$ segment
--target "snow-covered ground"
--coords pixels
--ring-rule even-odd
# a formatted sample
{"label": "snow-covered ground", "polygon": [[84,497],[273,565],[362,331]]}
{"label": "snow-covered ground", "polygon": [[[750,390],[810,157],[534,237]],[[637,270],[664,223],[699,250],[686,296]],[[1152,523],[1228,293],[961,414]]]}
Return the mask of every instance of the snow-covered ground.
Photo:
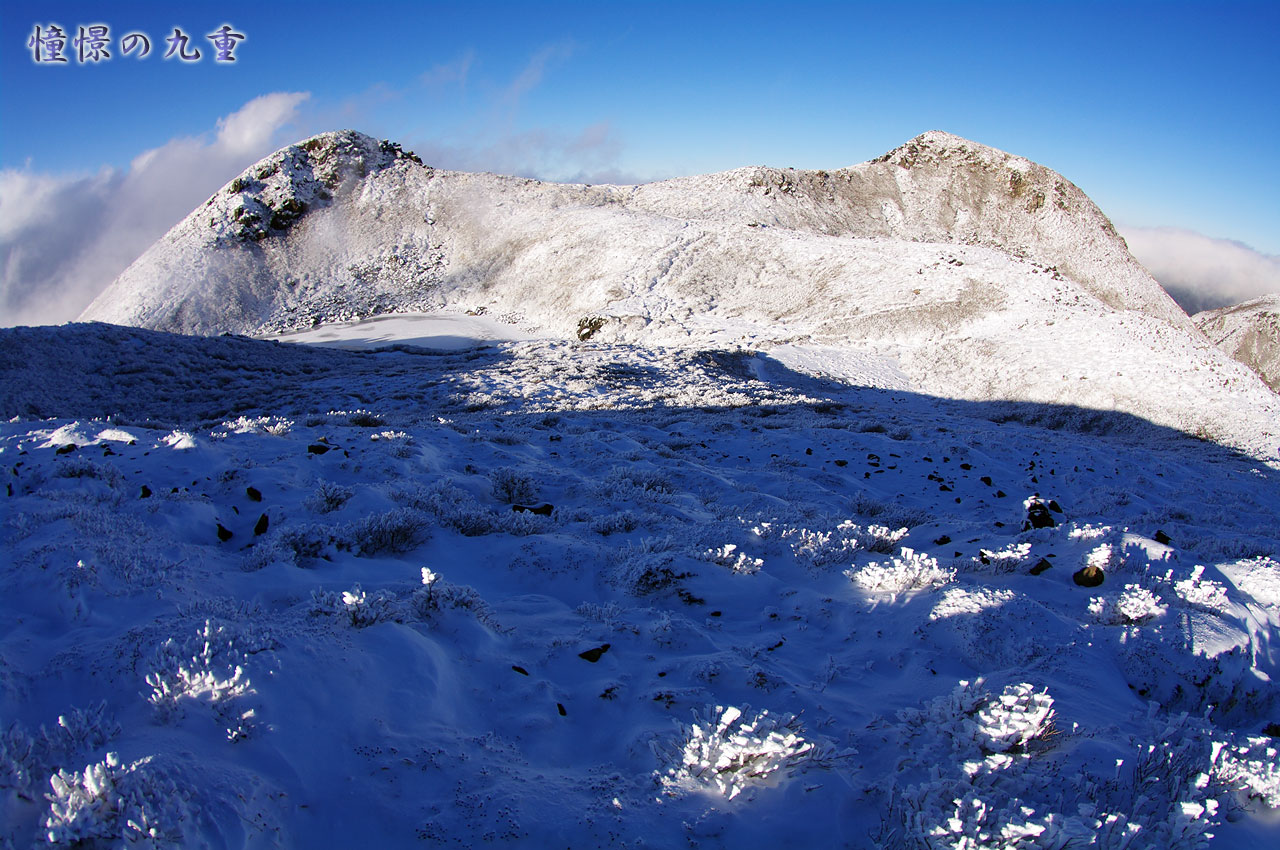
{"label": "snow-covered ground", "polygon": [[1280,843],[1276,637],[1280,636],[1280,472],[1249,458],[1121,413],[1028,403],[940,400],[913,390],[893,361],[811,348],[758,351],[486,339],[480,325],[317,328],[313,340],[467,338],[479,345],[349,351],[230,337],[192,338],[98,324],[0,331],[3,598],[0,602],[0,846],[353,847],[1201,847],[1254,848]]}

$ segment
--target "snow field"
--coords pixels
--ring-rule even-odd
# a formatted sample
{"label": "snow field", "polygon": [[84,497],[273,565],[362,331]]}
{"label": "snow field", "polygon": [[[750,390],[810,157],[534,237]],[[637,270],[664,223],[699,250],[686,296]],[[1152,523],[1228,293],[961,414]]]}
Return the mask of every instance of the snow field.
{"label": "snow field", "polygon": [[[105,380],[116,349],[136,343],[114,389],[46,377],[37,417],[24,394],[7,393],[0,428],[5,592],[0,609],[0,842],[71,846],[82,839],[173,846],[544,846],[1169,847],[1252,847],[1277,835],[1276,661],[1270,653],[1280,621],[1276,472],[1216,447],[1153,431],[1143,441],[992,419],[986,407],[806,378],[761,380],[736,353],[523,342],[464,352],[318,352],[239,340],[187,340],[97,328],[65,331]],[[1034,494],[1061,504],[1053,527],[1027,528],[1027,502]],[[1071,576],[1091,564],[1106,575],[1099,588],[1078,587]]]}

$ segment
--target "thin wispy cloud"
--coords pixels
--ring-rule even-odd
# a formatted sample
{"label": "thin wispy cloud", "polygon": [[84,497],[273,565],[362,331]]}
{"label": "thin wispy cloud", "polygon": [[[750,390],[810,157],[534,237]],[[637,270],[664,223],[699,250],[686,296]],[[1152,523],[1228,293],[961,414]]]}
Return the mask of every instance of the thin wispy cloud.
{"label": "thin wispy cloud", "polygon": [[524,96],[539,86],[548,70],[556,65],[569,59],[575,48],[571,41],[562,41],[542,47],[537,51],[519,73],[506,88],[499,99],[500,103],[510,108],[516,107]]}
{"label": "thin wispy cloud", "polygon": [[1263,254],[1239,242],[1212,238],[1190,230],[1168,227],[1121,227],[1120,231],[1132,253],[1188,314],[1239,303],[1267,294],[1280,293],[1280,257]]}
{"label": "thin wispy cloud", "polygon": [[255,98],[236,111],[219,119],[211,133],[198,137],[179,137],[136,156],[126,170],[105,169],[93,175],[49,175],[9,169],[0,172],[0,320],[4,325],[56,323],[73,319],[97,294],[157,239],[228,180],[281,144],[281,131],[293,122],[308,93],[276,92]]}
{"label": "thin wispy cloud", "polygon": [[436,65],[419,76],[418,80],[421,85],[430,89],[453,87],[462,90],[466,89],[469,75],[476,60],[476,53],[474,49],[469,49],[453,61]]}

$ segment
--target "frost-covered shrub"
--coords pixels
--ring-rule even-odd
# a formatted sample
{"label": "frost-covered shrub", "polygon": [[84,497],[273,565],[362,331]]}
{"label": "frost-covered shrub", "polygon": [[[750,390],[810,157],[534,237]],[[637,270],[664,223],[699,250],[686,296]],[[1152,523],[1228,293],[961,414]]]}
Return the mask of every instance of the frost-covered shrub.
{"label": "frost-covered shrub", "polygon": [[537,499],[537,491],[533,477],[528,474],[518,470],[504,467],[493,470],[489,475],[493,494],[498,500],[508,504],[531,502]]}
{"label": "frost-covered shrub", "polygon": [[849,563],[858,550],[888,554],[909,533],[907,528],[891,529],[887,526],[874,524],[864,527],[845,519],[831,532],[813,531],[802,528],[782,531],[782,538],[794,538],[791,549],[797,558],[815,568],[820,568],[840,563]]}
{"label": "frost-covered shrub", "polygon": [[762,559],[749,557],[744,553],[737,551],[737,544],[726,544],[718,548],[706,550],[702,554],[703,559],[715,564],[726,567],[739,574],[752,574],[758,572],[764,563]]}
{"label": "frost-covered shrub", "polygon": [[1129,625],[1140,624],[1163,615],[1167,610],[1159,598],[1149,590],[1136,584],[1128,584],[1120,594],[1092,598],[1089,603],[1089,612],[1101,623],[1115,625]]}
{"label": "frost-covered shrub", "polygon": [[621,466],[613,469],[600,481],[593,488],[597,496],[606,499],[631,499],[642,498],[654,501],[667,501],[676,491],[674,486],[668,478],[659,471],[637,466]]}
{"label": "frost-covered shrub", "polygon": [[52,765],[90,751],[100,749],[121,732],[121,727],[108,711],[105,701],[86,709],[75,708],[59,716],[55,725],[51,728],[41,725],[38,733],[32,734],[15,722],[0,735],[0,789],[11,788],[28,796],[52,769]]}
{"label": "frost-covered shrub", "polygon": [[1073,523],[1068,533],[1069,538],[1075,540],[1091,540],[1103,538],[1112,533],[1112,527],[1103,525],[1081,524]]}
{"label": "frost-covered shrub", "polygon": [[46,795],[50,805],[45,821],[45,837],[50,845],[67,847],[106,846],[176,844],[182,839],[181,826],[187,815],[180,790],[167,776],[151,767],[151,756],[125,765],[116,753],[108,753],[103,761],[90,764],[77,771],[60,770],[50,778],[51,793]]}
{"label": "frost-covered shrub", "polygon": [[357,410],[345,411],[331,410],[328,414],[330,420],[344,421],[348,424],[359,427],[378,427],[386,424],[385,420],[374,412],[364,409],[355,409]]}
{"label": "frost-covered shrub", "polygon": [[974,561],[981,569],[997,573],[1009,573],[1017,570],[1026,563],[1030,556],[1031,548],[1031,543],[1015,543],[998,550],[980,550],[980,557]]}
{"label": "frost-covered shrub", "polygon": [[1174,584],[1175,593],[1188,605],[1221,614],[1230,611],[1231,605],[1225,586],[1218,582],[1203,578],[1204,566],[1196,565],[1193,569],[1191,576]]}
{"label": "frost-covered shrub", "polygon": [[338,510],[346,504],[354,495],[354,490],[348,487],[333,482],[321,481],[314,492],[304,501],[304,506],[311,511],[322,514],[327,514]]}
{"label": "frost-covered shrub", "polygon": [[962,680],[951,694],[936,698],[921,709],[904,709],[898,713],[899,720],[908,724],[926,724],[933,734],[940,734],[951,740],[953,748],[962,753],[973,743],[984,754],[1022,752],[1030,742],[1053,734],[1054,701],[1046,691],[1037,691],[1030,683],[1019,683],[1006,686],[998,695],[987,691],[981,678],[972,682]]}
{"label": "frost-covered shrub", "polygon": [[899,594],[941,587],[951,582],[956,574],[954,569],[940,567],[937,560],[925,553],[917,553],[913,549],[905,547],[900,550],[900,555],[887,563],[872,563],[862,568],[846,570],[844,574],[863,590],[874,593],[888,594],[895,598]]}
{"label": "frost-covered shrub", "polygon": [[370,594],[362,589],[358,582],[349,590],[340,592],[317,590],[312,592],[311,614],[315,615],[340,617],[356,628],[362,628],[395,618],[397,613],[396,598],[392,592],[380,591]]}
{"label": "frost-covered shrub", "polygon": [[197,448],[197,442],[194,436],[189,432],[177,429],[175,429],[162,439],[162,443],[170,448],[177,450],[187,450]]}
{"label": "frost-covered shrub", "polygon": [[293,429],[294,422],[285,418],[272,416],[248,417],[242,416],[234,420],[224,421],[219,428],[211,432],[211,436],[217,439],[224,439],[233,434],[267,434],[275,436],[285,436]]}
{"label": "frost-covered shrub", "polygon": [[370,435],[371,441],[377,442],[389,448],[393,456],[399,458],[407,458],[413,456],[412,446],[414,442],[412,436],[405,432],[387,430]]}
{"label": "frost-covered shrub", "polygon": [[1084,568],[1105,571],[1112,568],[1116,562],[1114,547],[1109,543],[1102,543],[1097,546],[1086,555]]}
{"label": "frost-covered shrub", "polygon": [[604,536],[616,533],[625,533],[633,531],[640,526],[640,521],[637,515],[629,510],[595,516],[589,523],[589,527],[592,532]]}
{"label": "frost-covered shrub", "polygon": [[1249,737],[1244,744],[1215,742],[1213,757],[1216,778],[1226,786],[1243,792],[1250,797],[1258,799],[1271,809],[1280,808],[1280,754],[1273,739],[1264,737]]}
{"label": "frost-covered shrub", "polygon": [[367,515],[348,523],[343,530],[343,536],[364,555],[370,556],[384,553],[401,554],[412,550],[427,540],[430,532],[430,521],[426,513],[412,508],[395,508],[385,512]]}
{"label": "frost-covered shrub", "polygon": [[676,571],[673,566],[678,545],[672,537],[644,538],[638,545],[629,545],[623,549],[616,564],[611,568],[608,574],[610,581],[633,595],[644,596],[672,588],[681,580],[688,577],[688,573]]}
{"label": "frost-covered shrub", "polygon": [[785,776],[798,769],[814,754],[815,745],[801,737],[802,725],[791,715],[772,716],[765,710],[750,718],[739,708],[716,706],[687,729],[672,765],[659,780],[668,793],[710,791],[731,800],[745,790],[767,784],[774,775]]}
{"label": "frost-covered shrub", "polygon": [[122,481],[123,477],[116,467],[108,464],[95,461],[82,455],[72,455],[59,461],[55,466],[53,472],[54,477],[65,478],[89,478],[99,480],[113,487],[118,486]]}
{"label": "frost-covered shrub", "polygon": [[251,709],[239,710],[234,704],[241,698],[255,693],[245,667],[248,656],[271,649],[276,644],[269,634],[235,629],[206,620],[202,628],[181,643],[170,637],[156,649],[150,662],[151,672],[144,678],[152,690],[148,699],[163,722],[182,715],[184,702],[195,701],[208,704],[219,722],[225,723],[229,740],[239,740],[250,733],[255,712]]}

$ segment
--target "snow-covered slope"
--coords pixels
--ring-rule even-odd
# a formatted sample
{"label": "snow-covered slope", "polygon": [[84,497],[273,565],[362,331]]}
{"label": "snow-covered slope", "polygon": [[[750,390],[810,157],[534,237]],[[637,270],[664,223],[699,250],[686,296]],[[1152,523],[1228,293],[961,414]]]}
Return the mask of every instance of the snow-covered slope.
{"label": "snow-covered slope", "polygon": [[[440,353],[408,348],[353,352],[232,337],[199,338],[100,324],[0,330],[0,583],[0,847],[309,848],[753,848],[1255,850],[1280,841],[1280,656],[1280,472],[1130,416],[1024,404],[948,401],[904,390],[814,379],[786,365],[824,359],[794,346],[778,357],[739,351],[523,339]],[[450,338],[490,334],[463,319]]]}
{"label": "snow-covered slope", "polygon": [[636,187],[558,185],[514,178],[437,171],[391,144],[347,131],[321,135],[272,155],[229,184],[148,251],[90,306],[83,318],[189,333],[278,332],[381,313],[441,309],[486,311],[545,335],[649,344],[836,348],[895,361],[917,390],[947,397],[1036,401],[1124,411],[1274,458],[1280,445],[1280,401],[1248,370],[1213,347],[1131,257],[1103,214],[1065,178],[1025,160],[941,133],[928,133],[874,162],[830,173],[748,169]]}
{"label": "snow-covered slope", "polygon": [[1199,313],[1192,318],[1206,336],[1228,354],[1257,372],[1272,389],[1280,393],[1280,295],[1267,295],[1238,305]]}

